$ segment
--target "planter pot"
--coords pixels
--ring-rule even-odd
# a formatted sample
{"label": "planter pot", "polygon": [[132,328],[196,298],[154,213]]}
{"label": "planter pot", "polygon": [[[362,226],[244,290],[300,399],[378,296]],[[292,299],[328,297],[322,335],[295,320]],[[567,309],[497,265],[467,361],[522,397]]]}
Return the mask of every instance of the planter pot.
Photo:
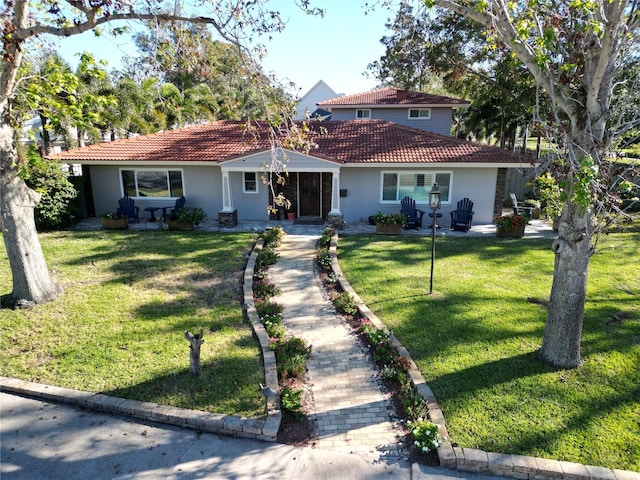
{"label": "planter pot", "polygon": [[402,225],[398,224],[385,225],[381,224],[376,224],[376,233],[379,234],[401,234],[402,230]]}
{"label": "planter pot", "polygon": [[541,209],[537,207],[534,207],[532,211],[532,218],[535,219],[539,219],[541,215]]}
{"label": "planter pot", "polygon": [[102,229],[128,229],[128,218],[102,218]]}
{"label": "planter pot", "polygon": [[287,219],[290,221],[295,221],[296,217],[296,214],[292,212],[288,212],[287,215]]}
{"label": "planter pot", "polygon": [[189,222],[181,222],[177,220],[168,220],[168,226],[169,230],[183,230],[187,231],[189,230],[193,230],[194,226],[193,223]]}
{"label": "planter pot", "polygon": [[500,229],[500,227],[497,227],[496,234],[499,237],[513,237],[520,238],[524,236],[525,227],[524,225],[517,227],[511,229],[506,230],[504,229]]}

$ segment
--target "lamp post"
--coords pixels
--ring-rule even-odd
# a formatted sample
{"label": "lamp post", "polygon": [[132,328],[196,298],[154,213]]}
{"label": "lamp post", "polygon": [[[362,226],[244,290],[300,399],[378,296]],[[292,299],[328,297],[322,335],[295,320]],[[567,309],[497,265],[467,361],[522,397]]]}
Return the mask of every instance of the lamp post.
{"label": "lamp post", "polygon": [[432,248],[431,253],[431,261],[430,284],[430,294],[432,294],[433,288],[433,274],[434,268],[435,246],[436,221],[437,217],[437,210],[440,208],[441,204],[440,200],[441,192],[438,187],[438,183],[434,183],[430,192],[430,197],[429,195],[430,203],[430,207],[433,212],[433,217],[431,239],[431,244]]}

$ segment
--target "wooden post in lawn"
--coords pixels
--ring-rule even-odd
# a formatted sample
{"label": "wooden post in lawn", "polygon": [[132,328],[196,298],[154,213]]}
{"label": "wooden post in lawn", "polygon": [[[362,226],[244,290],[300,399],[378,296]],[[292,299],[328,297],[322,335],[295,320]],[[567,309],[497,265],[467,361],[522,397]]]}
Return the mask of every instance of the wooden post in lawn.
{"label": "wooden post in lawn", "polygon": [[185,337],[190,343],[190,372],[197,376],[201,375],[201,371],[200,352],[201,346],[204,342],[203,335],[203,330],[204,329],[200,328],[200,333],[193,335],[189,331],[185,331]]}

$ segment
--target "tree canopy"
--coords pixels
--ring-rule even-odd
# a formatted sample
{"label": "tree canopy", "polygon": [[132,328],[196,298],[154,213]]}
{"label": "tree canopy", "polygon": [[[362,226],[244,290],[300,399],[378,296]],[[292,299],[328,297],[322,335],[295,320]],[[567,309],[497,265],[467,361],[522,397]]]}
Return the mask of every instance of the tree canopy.
{"label": "tree canopy", "polygon": [[[264,105],[265,120],[274,127],[270,132],[270,138],[276,143],[282,132],[296,132],[296,128],[290,128],[290,105],[279,105],[271,82],[259,83],[265,78],[257,75],[257,56],[247,45],[258,42],[260,36],[281,30],[284,26],[278,11],[270,8],[268,0],[215,0],[199,2],[197,11],[182,13],[178,7],[172,12],[163,9],[161,2],[130,2],[126,4],[109,0],[94,0],[88,3],[71,0],[48,0],[44,2],[25,0],[15,0],[3,3],[1,24],[0,122],[0,223],[13,277],[13,292],[3,297],[3,304],[17,305],[47,302],[55,299],[62,290],[51,280],[35,228],[34,209],[42,196],[26,184],[21,176],[16,132],[21,126],[24,110],[13,108],[20,96],[24,104],[43,98],[40,92],[36,98],[22,91],[27,83],[20,74],[29,46],[37,40],[44,48],[51,48],[51,37],[68,37],[92,30],[97,33],[115,21],[154,22],[159,24],[180,23],[187,25],[209,25],[221,39],[236,46],[246,64],[247,72],[252,72],[253,90],[259,99],[253,106]],[[77,96],[69,96],[67,100],[83,98],[83,105],[89,105],[96,99],[93,88],[112,88],[107,84],[100,85],[100,72],[88,70],[78,72],[85,82]],[[142,120],[155,117],[159,124],[163,120],[147,102],[140,102],[140,113],[123,120],[117,128],[147,128]],[[211,99],[207,90],[198,86],[187,99],[190,107],[183,112],[202,112],[203,106],[208,106]],[[101,115],[114,117],[118,110],[114,105],[100,105]],[[283,161],[278,156],[283,150],[273,149],[273,170],[278,171]],[[91,114],[75,118],[80,130],[90,125],[82,125],[96,113],[92,109]],[[165,90],[167,101],[176,100],[175,94],[168,86]],[[68,109],[89,113],[80,104]],[[309,11],[309,1],[303,0],[298,4]],[[250,91],[244,90],[237,98],[246,99]],[[122,27],[113,27],[111,32],[122,33]],[[38,106],[36,101],[29,107],[35,112]],[[150,89],[154,84],[150,82],[143,86]],[[176,123],[183,119],[175,118]]]}

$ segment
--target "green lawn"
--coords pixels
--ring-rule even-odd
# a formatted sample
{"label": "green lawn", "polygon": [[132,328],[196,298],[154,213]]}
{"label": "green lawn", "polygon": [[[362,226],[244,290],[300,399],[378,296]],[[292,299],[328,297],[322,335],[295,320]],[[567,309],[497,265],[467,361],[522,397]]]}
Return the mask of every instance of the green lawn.
{"label": "green lawn", "polygon": [[640,261],[640,227],[633,231],[609,235],[602,240],[590,266],[582,348],[584,366],[572,371],[554,370],[537,359],[546,317],[544,303],[550,292],[554,262],[549,240],[512,240],[492,238],[437,238],[433,295],[429,295],[430,239],[417,237],[343,236],[339,239],[338,257],[344,273],[365,302],[407,347],[442,406],[451,440],[461,446],[497,452],[531,455],[622,469],[640,471]]}
{"label": "green lawn", "polygon": [[[263,379],[261,355],[249,325],[243,322],[240,295],[243,261],[242,254],[252,247],[256,235],[166,231],[118,232],[60,232],[41,234],[40,239],[53,277],[66,291],[58,300],[29,310],[0,310],[0,374],[44,383],[212,412],[254,416],[262,414],[263,406],[257,386]],[[196,331],[202,326],[205,330],[205,343],[202,347],[203,374],[199,379],[189,373],[189,343],[184,337],[185,330]],[[11,293],[11,275],[3,243],[0,247],[0,294]]]}

